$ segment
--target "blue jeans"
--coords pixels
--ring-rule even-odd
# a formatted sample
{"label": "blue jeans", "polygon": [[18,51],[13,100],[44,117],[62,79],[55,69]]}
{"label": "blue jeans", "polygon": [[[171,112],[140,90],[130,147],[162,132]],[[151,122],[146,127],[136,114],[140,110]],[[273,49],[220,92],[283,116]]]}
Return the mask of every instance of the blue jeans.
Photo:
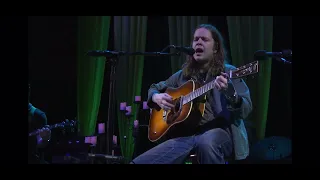
{"label": "blue jeans", "polygon": [[232,155],[233,145],[231,135],[229,131],[220,128],[216,128],[207,131],[202,134],[185,137],[181,137],[168,140],[160,144],[149,150],[132,160],[131,164],[182,164],[188,156],[192,150],[196,150],[195,151],[197,155],[197,159],[200,164],[225,164],[225,157],[229,157]]}

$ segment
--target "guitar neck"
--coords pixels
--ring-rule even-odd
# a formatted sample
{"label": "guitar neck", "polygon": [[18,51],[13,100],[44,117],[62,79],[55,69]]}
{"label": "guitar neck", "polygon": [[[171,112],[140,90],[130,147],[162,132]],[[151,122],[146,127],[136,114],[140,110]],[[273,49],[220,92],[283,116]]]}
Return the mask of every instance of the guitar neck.
{"label": "guitar neck", "polygon": [[214,88],[214,81],[212,81],[208,83],[199,88],[194,91],[183,97],[183,105],[184,105],[190,102],[191,101],[192,101],[198,97],[204,94],[210,90]]}
{"label": "guitar neck", "polygon": [[[56,124],[50,125],[45,128],[47,128],[51,130],[55,128],[69,126],[73,126],[75,125],[75,121],[71,120],[73,121],[69,122],[65,123],[66,122]],[[39,129],[34,131],[30,133],[29,132],[29,136],[39,135],[38,134],[40,133]]]}

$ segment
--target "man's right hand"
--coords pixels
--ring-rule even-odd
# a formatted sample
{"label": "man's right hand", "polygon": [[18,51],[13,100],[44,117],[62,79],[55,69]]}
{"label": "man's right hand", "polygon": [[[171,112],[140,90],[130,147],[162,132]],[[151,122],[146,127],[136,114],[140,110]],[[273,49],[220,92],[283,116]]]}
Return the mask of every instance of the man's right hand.
{"label": "man's right hand", "polygon": [[172,104],[173,98],[169,95],[166,93],[157,93],[152,96],[153,103],[154,102],[159,105],[162,109],[167,110],[169,110],[175,106]]}

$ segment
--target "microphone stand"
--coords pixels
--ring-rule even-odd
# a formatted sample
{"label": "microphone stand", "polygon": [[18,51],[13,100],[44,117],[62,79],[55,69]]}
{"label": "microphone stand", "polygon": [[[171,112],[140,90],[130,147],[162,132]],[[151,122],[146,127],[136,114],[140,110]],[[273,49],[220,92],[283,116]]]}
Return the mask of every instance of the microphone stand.
{"label": "microphone stand", "polygon": [[119,61],[120,56],[134,56],[138,55],[147,56],[180,56],[180,52],[174,53],[152,52],[135,52],[131,53],[120,51],[109,51],[107,50],[103,51],[97,50],[93,50],[95,51],[88,51],[87,54],[88,56],[99,57],[105,57],[106,61],[106,62],[110,64],[110,73],[109,71],[110,77],[109,95],[108,106],[108,114],[106,126],[106,136],[107,134],[106,141],[107,145],[106,146],[106,153],[109,154],[111,153],[112,145],[112,138],[114,130],[114,124],[113,120],[115,119],[115,103],[113,103],[115,99],[115,85],[116,81],[115,79],[117,70],[117,66]]}
{"label": "microphone stand", "polygon": [[276,57],[275,59],[278,61],[283,62],[285,64],[292,64],[292,62],[285,59],[286,58],[280,57]]}
{"label": "microphone stand", "polygon": [[257,60],[267,60],[268,57],[272,57],[271,58],[284,63],[285,64],[292,64],[292,62],[285,59],[285,57],[290,57],[292,56],[292,52],[289,48],[289,50],[283,50],[282,52],[278,52],[274,53],[275,52],[269,53],[271,52],[267,52],[264,50],[259,50],[254,53],[254,59]]}
{"label": "microphone stand", "polygon": [[[292,62],[287,60],[283,57],[272,57],[272,59],[274,59],[278,61],[283,62],[285,64],[292,64]],[[264,57],[260,59],[255,57],[253,58],[256,60],[263,60],[261,61],[267,60],[267,57]]]}
{"label": "microphone stand", "polygon": [[110,71],[109,73],[110,77],[109,90],[108,107],[107,124],[106,122],[107,128],[106,126],[107,131],[106,136],[107,134],[106,141],[107,144],[106,149],[106,154],[110,154],[112,151],[112,142],[113,142],[111,137],[112,137],[114,131],[113,126],[114,128],[114,122],[111,121],[115,118],[114,111],[115,113],[115,108],[112,104],[112,103],[114,99],[115,89],[115,84],[116,70],[119,60],[118,61],[119,57],[117,54],[115,57],[108,59],[106,56],[107,63],[111,64],[110,65]]}

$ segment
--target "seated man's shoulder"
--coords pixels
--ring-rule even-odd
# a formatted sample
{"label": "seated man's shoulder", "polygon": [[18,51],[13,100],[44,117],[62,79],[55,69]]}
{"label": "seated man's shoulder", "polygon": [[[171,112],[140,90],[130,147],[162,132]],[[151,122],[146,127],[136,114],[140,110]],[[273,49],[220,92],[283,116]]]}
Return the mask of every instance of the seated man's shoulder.
{"label": "seated man's shoulder", "polygon": [[173,74],[176,75],[181,75],[182,74],[182,70],[181,69],[177,71]]}
{"label": "seated man's shoulder", "polygon": [[225,64],[225,71],[235,70],[237,68],[233,65],[229,64]]}

